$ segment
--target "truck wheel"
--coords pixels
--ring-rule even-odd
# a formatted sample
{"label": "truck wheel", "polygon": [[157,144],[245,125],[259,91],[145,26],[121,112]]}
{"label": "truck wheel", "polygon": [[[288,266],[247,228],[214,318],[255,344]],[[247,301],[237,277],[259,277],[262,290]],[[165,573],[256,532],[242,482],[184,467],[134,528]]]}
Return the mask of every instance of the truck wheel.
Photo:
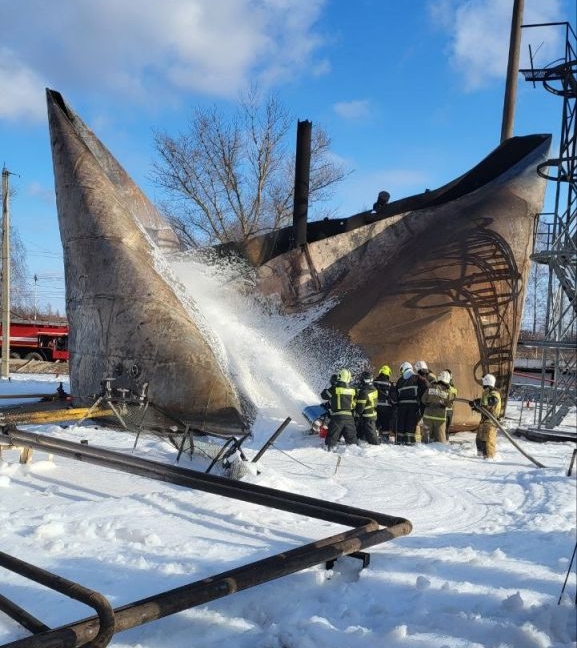
{"label": "truck wheel", "polygon": [[40,360],[40,361],[44,360],[43,356],[38,352],[31,352],[26,355],[25,359],[30,360]]}
{"label": "truck wheel", "polygon": [[15,351],[11,351],[10,354],[10,359],[21,359],[21,356],[19,352]]}

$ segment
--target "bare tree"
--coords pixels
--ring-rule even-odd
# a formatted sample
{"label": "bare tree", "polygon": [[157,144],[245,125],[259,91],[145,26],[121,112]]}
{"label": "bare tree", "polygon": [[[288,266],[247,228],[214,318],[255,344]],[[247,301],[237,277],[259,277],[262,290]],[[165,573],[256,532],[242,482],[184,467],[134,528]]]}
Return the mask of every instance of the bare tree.
{"label": "bare tree", "polygon": [[548,266],[540,263],[533,263],[530,271],[525,299],[524,312],[523,329],[534,334],[545,332],[546,309],[548,277]]}
{"label": "bare tree", "polygon": [[550,241],[552,224],[549,214],[542,214],[537,224],[533,250],[534,258],[529,275],[526,290],[523,317],[523,330],[534,334],[544,334],[546,324],[549,271],[549,267],[540,254],[547,250]]}
{"label": "bare tree", "polygon": [[[289,224],[292,218],[294,179],[294,140],[289,142],[294,120],[273,95],[263,102],[255,89],[242,98],[234,114],[228,117],[215,107],[194,109],[187,132],[174,137],[165,132],[155,132],[154,144],[159,160],[153,164],[153,181],[167,193],[160,207],[186,247],[246,240],[256,235]],[[311,170],[309,194],[309,207],[329,200],[335,187],[349,173],[329,155],[330,139],[322,128],[313,129],[311,145]],[[319,217],[328,215],[326,209]]]}
{"label": "bare tree", "polygon": [[29,274],[26,251],[18,232],[13,226],[11,226],[10,239],[11,244],[10,261],[11,268],[10,272],[11,276],[11,310],[17,313],[24,311],[30,308],[33,302],[33,297],[29,282]]}
{"label": "bare tree", "polygon": [[[29,308],[32,302],[32,293],[28,285],[28,277],[29,275],[26,250],[23,244],[18,231],[14,224],[10,222],[9,231],[10,251],[9,255],[10,261],[10,310],[17,315]],[[17,191],[14,187],[10,186],[8,192],[8,196],[4,196],[3,192],[2,199],[12,200],[17,195]],[[3,278],[0,271],[0,288],[2,285]],[[2,252],[0,249],[0,264],[1,266]]]}

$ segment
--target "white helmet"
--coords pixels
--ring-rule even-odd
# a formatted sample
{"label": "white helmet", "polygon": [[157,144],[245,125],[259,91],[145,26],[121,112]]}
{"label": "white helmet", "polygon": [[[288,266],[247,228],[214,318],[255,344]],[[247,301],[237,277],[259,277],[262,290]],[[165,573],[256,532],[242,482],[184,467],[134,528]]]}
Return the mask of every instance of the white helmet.
{"label": "white helmet", "polygon": [[352,379],[351,372],[347,369],[341,369],[341,370],[337,372],[337,376],[336,377],[339,382],[349,383]]}
{"label": "white helmet", "polygon": [[415,363],[414,367],[417,372],[422,371],[428,371],[428,367],[426,362],[424,360],[420,360]]}
{"label": "white helmet", "polygon": [[444,370],[440,372],[439,373],[438,378],[438,382],[444,383],[445,385],[449,386],[451,381],[451,375],[449,371],[445,370]]}
{"label": "white helmet", "polygon": [[400,366],[399,370],[400,374],[402,374],[407,371],[412,371],[413,367],[411,363],[409,362],[403,362]]}
{"label": "white helmet", "polygon": [[496,384],[496,378],[494,375],[490,374],[486,374],[482,379],[482,385],[485,387],[489,387],[494,388]]}

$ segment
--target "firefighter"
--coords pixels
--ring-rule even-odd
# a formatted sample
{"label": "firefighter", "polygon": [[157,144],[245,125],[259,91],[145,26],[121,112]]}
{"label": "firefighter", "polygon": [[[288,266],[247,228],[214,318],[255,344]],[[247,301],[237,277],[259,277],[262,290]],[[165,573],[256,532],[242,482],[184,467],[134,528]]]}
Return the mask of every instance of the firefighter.
{"label": "firefighter", "polygon": [[350,385],[352,377],[349,369],[342,369],[336,373],[336,381],[328,388],[321,392],[321,398],[330,402],[330,417],[327,436],[324,440],[328,451],[334,450],[343,435],[346,445],[358,444],[354,416],[356,389]]}
{"label": "firefighter", "polygon": [[373,377],[370,372],[366,371],[361,374],[361,383],[356,395],[356,400],[355,413],[357,416],[357,437],[372,445],[379,445],[380,442],[376,426],[377,414],[376,410],[378,397],[378,391],[373,382]]}
{"label": "firefighter", "polygon": [[425,378],[416,374],[410,362],[403,362],[400,367],[401,375],[396,384],[397,404],[397,444],[412,445],[416,444],[416,429],[422,413],[421,410],[422,405],[421,398],[427,387],[427,382]]}
{"label": "firefighter", "polygon": [[377,414],[377,428],[382,440],[389,441],[390,435],[395,432],[396,406],[395,386],[391,380],[391,370],[388,365],[384,365],[379,369],[379,373],[373,382],[378,391],[378,397],[376,410]]}
{"label": "firefighter", "polygon": [[447,439],[449,439],[450,429],[452,422],[454,410],[454,399],[458,396],[458,391],[454,383],[452,371],[449,369],[445,369],[444,371],[448,372],[451,377],[449,385],[451,391],[453,395],[453,397],[450,404],[447,406],[446,411],[447,418],[446,419],[446,433]]}
{"label": "firefighter", "polygon": [[450,383],[451,377],[448,371],[440,371],[438,379],[429,386],[423,395],[421,400],[424,406],[422,429],[422,441],[427,444],[432,440],[438,442],[447,443],[446,428],[446,408],[454,401],[454,396],[450,388]]}
{"label": "firefighter", "polygon": [[[483,391],[481,398],[468,402],[472,409],[479,411],[479,406],[481,406],[493,415],[497,420],[501,415],[501,396],[499,392],[496,388],[496,379],[494,375],[490,374],[486,374],[482,379]],[[495,457],[496,451],[497,426],[481,411],[481,420],[476,435],[476,441],[477,455],[481,456],[485,459],[490,459]]]}

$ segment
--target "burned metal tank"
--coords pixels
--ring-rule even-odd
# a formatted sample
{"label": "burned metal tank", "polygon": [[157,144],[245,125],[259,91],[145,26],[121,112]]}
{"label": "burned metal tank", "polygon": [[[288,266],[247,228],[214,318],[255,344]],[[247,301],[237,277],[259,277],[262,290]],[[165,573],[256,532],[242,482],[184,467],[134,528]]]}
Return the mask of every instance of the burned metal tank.
{"label": "burned metal tank", "polygon": [[177,239],[156,210],[100,141],[67,105],[58,92],[46,90],[59,224],[64,256],[67,316],[70,329],[70,381],[72,394],[83,397],[99,393],[103,379],[114,378],[116,387],[139,393],[146,387],[150,401],[196,428],[217,431],[237,431],[244,425],[245,415],[238,392],[224,371],[225,363],[194,310],[194,306],[178,295],[160,251],[178,247]]}
{"label": "burned metal tank", "polygon": [[[277,295],[288,311],[301,312],[330,299],[335,303],[301,338],[311,348],[323,349],[323,331],[335,330],[363,351],[375,369],[387,363],[395,373],[402,362],[425,360],[434,373],[449,368],[461,396],[472,398],[479,394],[482,374],[494,373],[505,398],[510,384],[533,243],[535,221],[543,206],[546,181],[537,174],[537,166],[546,160],[551,140],[550,134],[513,137],[503,142],[474,168],[445,186],[396,201],[378,200],[374,209],[345,218],[307,223],[305,243],[295,244],[294,226],[251,240],[239,250],[257,269],[260,290],[266,295]],[[457,404],[454,420],[456,426],[479,420],[465,405]]]}

